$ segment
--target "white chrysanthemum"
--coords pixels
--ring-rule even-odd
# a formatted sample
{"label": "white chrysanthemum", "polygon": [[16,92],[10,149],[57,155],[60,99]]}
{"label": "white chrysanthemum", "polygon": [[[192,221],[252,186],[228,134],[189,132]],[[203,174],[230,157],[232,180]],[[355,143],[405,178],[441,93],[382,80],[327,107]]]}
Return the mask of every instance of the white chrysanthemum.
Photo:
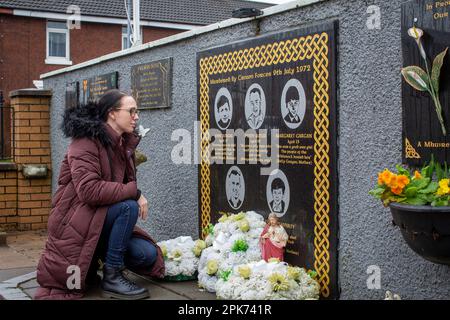
{"label": "white chrysanthemum", "polygon": [[227,281],[220,279],[216,284],[215,288],[218,298],[237,300],[243,299],[248,300],[295,300],[318,299],[320,287],[318,283],[307,274],[304,269],[298,268],[293,269],[288,272],[288,265],[283,262],[266,262],[263,260],[256,262],[251,262],[245,265],[234,267]]}
{"label": "white chrysanthemum", "polygon": [[165,276],[176,276],[180,275],[189,276],[193,276],[196,271],[197,271],[199,263],[199,258],[195,256],[194,251],[195,246],[200,244],[195,242],[194,242],[190,236],[183,236],[165,241],[158,242],[158,245],[165,248],[164,252],[167,252],[165,258]]}
{"label": "white chrysanthemum", "polygon": [[[215,290],[210,281],[218,280],[219,276],[208,276],[206,269],[207,260],[216,259],[218,262],[218,273],[226,272],[233,269],[237,265],[261,260],[261,253],[259,245],[259,237],[262,232],[265,225],[264,218],[255,212],[242,213],[225,217],[221,217],[220,221],[213,227],[214,233],[207,236],[206,243],[211,246],[203,250],[199,264],[199,286],[207,289],[208,291]],[[233,252],[233,247],[237,240],[246,242],[248,247],[246,251],[241,251]]]}

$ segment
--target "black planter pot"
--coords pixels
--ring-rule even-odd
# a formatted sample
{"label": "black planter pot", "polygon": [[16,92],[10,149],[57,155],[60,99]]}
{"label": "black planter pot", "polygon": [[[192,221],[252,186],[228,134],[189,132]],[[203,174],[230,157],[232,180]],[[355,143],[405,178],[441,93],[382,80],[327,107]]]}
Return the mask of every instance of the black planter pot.
{"label": "black planter pot", "polygon": [[425,259],[434,263],[450,265],[450,206],[446,207],[418,206],[395,203],[391,203],[390,206],[394,224],[399,227],[403,236],[410,248]]}

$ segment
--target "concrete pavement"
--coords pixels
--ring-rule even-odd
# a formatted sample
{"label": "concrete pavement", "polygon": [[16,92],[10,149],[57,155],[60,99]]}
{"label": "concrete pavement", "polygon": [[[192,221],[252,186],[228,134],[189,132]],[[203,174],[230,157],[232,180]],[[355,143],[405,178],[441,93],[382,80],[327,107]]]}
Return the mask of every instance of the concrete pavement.
{"label": "concrete pavement", "polygon": [[[35,270],[41,253],[44,247],[46,239],[46,231],[34,231],[32,232],[20,232],[12,234],[7,234],[6,241],[6,245],[0,246],[0,299],[13,300],[31,300],[38,287]],[[149,300],[216,300],[216,295],[204,291],[200,291],[197,286],[197,281],[175,282],[157,281],[141,277],[130,272],[126,275],[139,284],[148,288],[150,295]],[[103,300],[100,288],[92,288],[83,299],[86,300]]]}

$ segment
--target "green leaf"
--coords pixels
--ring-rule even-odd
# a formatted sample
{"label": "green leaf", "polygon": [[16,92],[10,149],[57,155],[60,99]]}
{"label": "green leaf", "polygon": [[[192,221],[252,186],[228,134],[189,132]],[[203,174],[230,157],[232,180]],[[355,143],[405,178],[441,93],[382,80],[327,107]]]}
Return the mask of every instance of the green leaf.
{"label": "green leaf", "polygon": [[415,198],[406,199],[403,203],[407,204],[416,205],[423,205],[427,204],[427,199],[426,199],[419,197],[413,197]]}
{"label": "green leaf", "polygon": [[409,187],[405,189],[405,192],[404,192],[407,198],[411,198],[415,197],[418,191],[418,188],[414,187]]}
{"label": "green leaf", "polygon": [[427,187],[423,189],[418,191],[418,192],[422,194],[426,194],[435,193],[439,187],[439,186],[438,182],[434,182],[434,181],[429,184],[428,185]]}
{"label": "green leaf", "polygon": [[417,66],[410,66],[402,69],[401,72],[406,82],[411,85],[411,86],[417,90],[422,91],[430,91],[430,87],[429,83],[430,83],[427,73],[424,70]]}
{"label": "green leaf", "polygon": [[411,181],[408,185],[408,187],[414,187],[418,189],[419,190],[425,188],[429,185],[431,179],[429,178],[423,178],[419,179],[411,180]]}
{"label": "green leaf", "polygon": [[439,91],[439,80],[442,66],[443,66],[444,59],[446,54],[448,50],[448,48],[446,48],[446,49],[435,57],[433,64],[431,76],[431,84],[432,84],[435,91],[437,94]]}
{"label": "green leaf", "polygon": [[441,166],[440,163],[436,163],[436,176],[438,180],[438,181],[442,179],[443,179],[443,171]]}
{"label": "green leaf", "polygon": [[397,170],[399,175],[404,175],[408,177],[409,179],[410,177],[410,172],[404,168],[400,165],[397,164],[396,167]]}
{"label": "green leaf", "polygon": [[379,187],[373,189],[369,191],[369,194],[377,198],[380,198],[383,193],[385,192],[386,188],[381,186],[377,186]]}

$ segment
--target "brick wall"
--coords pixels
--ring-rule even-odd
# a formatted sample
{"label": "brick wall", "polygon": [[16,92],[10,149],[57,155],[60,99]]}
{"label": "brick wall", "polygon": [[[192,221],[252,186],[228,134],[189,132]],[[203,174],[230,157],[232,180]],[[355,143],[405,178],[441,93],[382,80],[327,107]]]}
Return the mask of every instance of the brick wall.
{"label": "brick wall", "polygon": [[[66,67],[65,65],[54,65],[45,63],[46,55],[46,19],[27,17],[15,16],[10,13],[0,11],[0,90],[7,92],[21,88],[28,88],[33,87],[33,80],[39,80],[41,74]],[[74,65],[113,52],[121,50],[122,42],[122,25],[81,22],[81,29],[70,30],[70,58]],[[181,30],[147,27],[146,25],[143,29],[143,43],[166,37],[183,31]],[[9,98],[5,97],[6,103],[9,104]]]}
{"label": "brick wall", "polygon": [[[51,204],[51,162],[49,130],[49,113],[51,92],[46,90],[25,89],[11,92],[10,97],[12,106],[14,110],[14,162],[10,164],[9,168],[0,168],[0,228],[10,230],[33,230],[46,228]],[[27,178],[22,174],[23,165],[46,165],[49,173],[43,178]]]}

